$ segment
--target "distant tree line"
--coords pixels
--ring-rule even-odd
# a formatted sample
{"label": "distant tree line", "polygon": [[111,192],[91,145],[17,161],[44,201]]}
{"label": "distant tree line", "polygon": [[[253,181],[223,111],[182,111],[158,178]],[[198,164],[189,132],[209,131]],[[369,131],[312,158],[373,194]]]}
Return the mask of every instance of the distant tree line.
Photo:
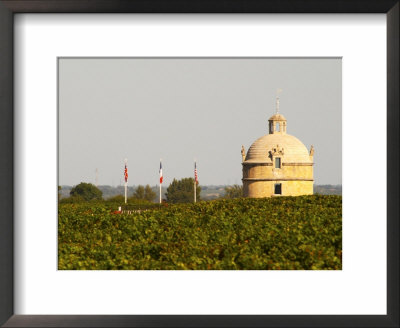
{"label": "distant tree line", "polygon": [[[58,196],[59,202],[64,203],[86,202],[89,201],[99,201],[104,200],[102,191],[97,187],[90,183],[81,182],[81,183],[75,186],[70,190],[69,194],[70,196],[65,198],[61,198],[61,194],[62,188],[60,185],[58,188]],[[154,202],[156,199],[156,194],[149,185],[143,186],[139,185],[135,190],[132,196],[128,197],[127,201],[131,203],[144,202]],[[126,198],[122,195],[117,195],[107,199],[106,201],[111,202],[124,202]]]}
{"label": "distant tree line", "polygon": [[[62,203],[67,203],[91,201],[103,201],[119,203],[124,203],[125,199],[123,193],[125,188],[121,186],[118,187],[104,186],[97,187],[90,183],[83,182],[71,188],[67,186],[64,191],[62,186],[58,186],[58,200]],[[190,203],[194,201],[194,178],[184,178],[179,180],[174,179],[167,188],[163,187],[162,192],[164,201],[171,203]],[[235,184],[231,186],[205,186],[201,187],[197,184],[196,189],[197,201],[206,200],[219,199],[223,198],[227,199],[231,199],[243,197],[243,186]],[[147,185],[140,185],[136,187],[128,187],[128,203],[158,202],[158,188]],[[342,192],[342,185],[314,185],[314,194],[335,194],[340,195]],[[69,191],[69,197],[65,197],[65,193]],[[205,195],[201,194],[204,187]],[[103,195],[106,193],[108,196]],[[117,192],[120,194],[115,194]]]}
{"label": "distant tree line", "polygon": [[231,199],[243,197],[243,186],[237,185],[235,183],[235,185],[227,187],[225,187],[225,194],[224,198]]}
{"label": "distant tree line", "polygon": [[314,185],[314,194],[333,195],[341,195],[342,193],[342,185]]}
{"label": "distant tree line", "polygon": [[[90,183],[81,182],[81,183],[71,188],[69,193],[69,197],[62,198],[61,195],[62,187],[59,185],[58,192],[58,198],[60,203],[73,203],[78,202],[99,201],[104,200],[102,191],[97,187]],[[194,178],[184,178],[180,180],[174,179],[167,189],[165,194],[167,202],[174,203],[188,203],[194,201]],[[137,186],[132,195],[127,198],[127,203],[133,204],[147,202],[157,202],[157,193],[148,185],[144,186],[140,185]],[[124,203],[125,199],[124,195],[116,195],[106,199],[107,202]],[[196,184],[196,200],[201,201],[201,187]]]}

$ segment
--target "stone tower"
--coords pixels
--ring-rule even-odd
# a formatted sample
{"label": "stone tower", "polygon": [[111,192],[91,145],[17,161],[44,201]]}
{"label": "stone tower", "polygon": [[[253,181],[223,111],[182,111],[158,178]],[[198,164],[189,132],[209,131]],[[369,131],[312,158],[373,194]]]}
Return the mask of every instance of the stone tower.
{"label": "stone tower", "polygon": [[255,198],[277,196],[293,196],[313,194],[313,161],[314,149],[312,145],[309,152],[302,142],[294,136],[287,134],[287,121],[285,117],[278,113],[279,105],[279,100],[277,100],[277,110],[276,114],[269,118],[268,123],[269,134],[262,136],[253,143],[245,156],[245,151],[242,145],[243,185],[244,197],[251,197]]}

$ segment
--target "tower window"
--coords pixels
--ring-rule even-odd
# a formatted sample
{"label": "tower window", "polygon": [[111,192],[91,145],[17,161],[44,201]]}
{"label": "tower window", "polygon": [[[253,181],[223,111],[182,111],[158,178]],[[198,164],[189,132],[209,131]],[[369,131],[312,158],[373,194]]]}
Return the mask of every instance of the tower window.
{"label": "tower window", "polygon": [[281,158],[280,157],[276,157],[275,160],[275,168],[281,168]]}
{"label": "tower window", "polygon": [[281,183],[278,183],[274,185],[274,194],[279,195],[283,194],[282,193],[282,187]]}
{"label": "tower window", "polygon": [[280,124],[278,123],[276,123],[276,131],[279,132],[280,130]]}

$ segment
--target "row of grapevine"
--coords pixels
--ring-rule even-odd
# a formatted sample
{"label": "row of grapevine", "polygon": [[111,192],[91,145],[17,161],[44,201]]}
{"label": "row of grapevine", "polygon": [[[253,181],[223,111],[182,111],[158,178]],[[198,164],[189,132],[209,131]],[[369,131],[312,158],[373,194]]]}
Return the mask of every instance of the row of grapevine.
{"label": "row of grapevine", "polygon": [[342,269],[342,196],[329,196],[313,195],[296,197],[281,197],[261,199],[242,199],[210,201],[193,204],[178,204],[158,209],[153,209],[127,215],[113,214],[113,209],[104,203],[61,204],[59,208],[59,239],[58,259],[59,269],[94,269],[99,270],[120,269],[139,270],[148,269],[162,269],[166,270],[185,269],[264,270],[273,269],[282,270],[302,269]]}

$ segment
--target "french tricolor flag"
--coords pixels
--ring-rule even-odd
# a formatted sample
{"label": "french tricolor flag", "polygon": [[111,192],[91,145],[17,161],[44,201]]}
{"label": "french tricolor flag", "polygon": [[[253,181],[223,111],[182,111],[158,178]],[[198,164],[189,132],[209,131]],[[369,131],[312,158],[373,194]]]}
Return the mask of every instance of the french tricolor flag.
{"label": "french tricolor flag", "polygon": [[163,180],[162,165],[161,160],[160,162],[159,176],[160,178],[160,184],[162,184]]}

